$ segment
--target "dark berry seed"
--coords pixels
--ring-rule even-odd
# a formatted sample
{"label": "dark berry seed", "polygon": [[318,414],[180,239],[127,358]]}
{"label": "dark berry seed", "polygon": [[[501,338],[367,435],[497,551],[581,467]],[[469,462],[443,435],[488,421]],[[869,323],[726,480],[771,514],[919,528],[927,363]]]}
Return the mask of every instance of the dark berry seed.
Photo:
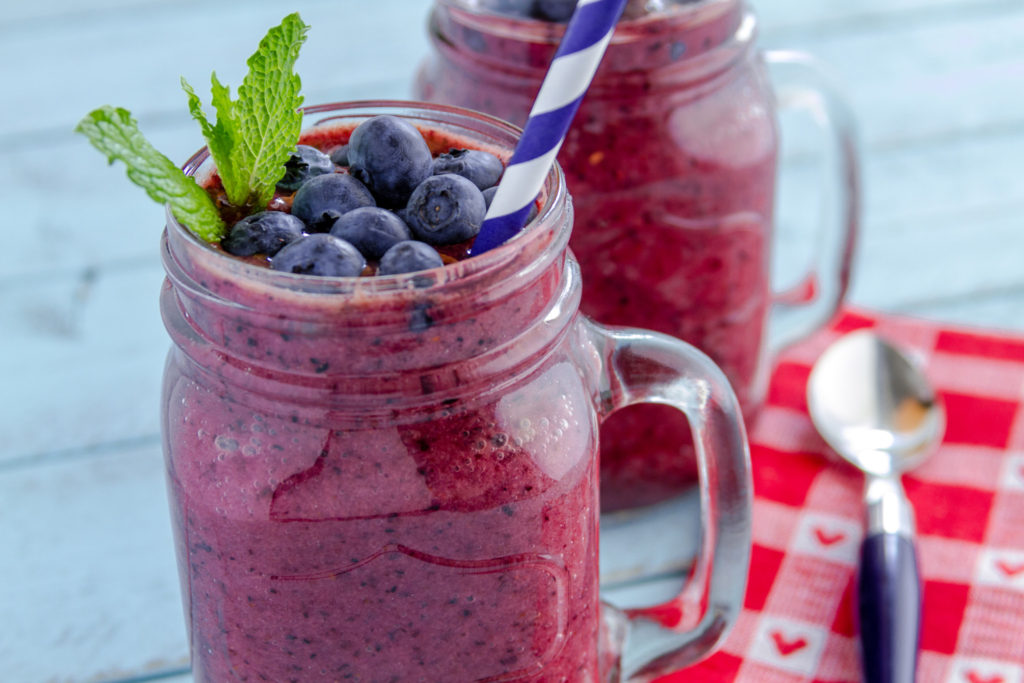
{"label": "dark berry seed", "polygon": [[279,251],[271,260],[271,269],[298,274],[326,276],[359,276],[366,266],[365,259],[354,246],[336,237],[326,234],[315,234],[305,236],[291,243]]}
{"label": "dark berry seed", "polygon": [[468,179],[452,174],[429,177],[418,186],[410,198],[405,218],[414,235],[418,239],[433,245],[455,244],[473,238],[479,231],[486,212],[486,205],[481,191]]}
{"label": "dark berry seed", "polygon": [[298,145],[296,150],[292,152],[285,164],[285,175],[277,184],[277,189],[283,192],[289,192],[297,190],[302,184],[314,177],[333,172],[334,166],[331,160],[327,155],[315,148],[304,145]]}
{"label": "dark berry seed", "polygon": [[303,184],[296,193],[292,205],[292,213],[303,221],[311,232],[327,232],[340,216],[356,208],[375,205],[374,199],[368,189],[358,180],[346,174],[332,173],[315,177]]}
{"label": "dark berry seed", "polygon": [[429,313],[431,304],[428,302],[415,305],[410,315],[409,324],[409,329],[414,332],[422,332],[430,328],[435,322]]}
{"label": "dark berry seed", "polygon": [[393,212],[376,207],[362,207],[349,212],[338,218],[329,233],[354,245],[367,259],[378,260],[391,247],[399,242],[411,239],[411,233],[406,224]]}
{"label": "dark berry seed", "polygon": [[366,120],[356,127],[349,140],[348,157],[351,167],[351,173],[366,185],[381,206],[398,207],[405,204],[413,190],[430,174],[433,160],[430,150],[419,131],[407,121],[391,116],[383,115]]}
{"label": "dark berry seed", "polygon": [[438,252],[429,245],[422,242],[412,241],[403,241],[394,245],[385,253],[381,259],[378,271],[379,275],[389,275],[412,272],[434,268],[443,266],[443,262]]}
{"label": "dark berry seed", "polygon": [[284,246],[302,236],[305,226],[301,220],[290,214],[277,211],[264,211],[245,217],[234,225],[227,236],[222,241],[222,247],[229,253],[240,256],[252,256],[258,254],[274,255]]}
{"label": "dark berry seed", "polygon": [[481,190],[488,188],[497,183],[503,172],[504,167],[501,161],[495,155],[479,150],[453,149],[447,153],[439,155],[433,162],[433,174],[453,173],[469,179]]}

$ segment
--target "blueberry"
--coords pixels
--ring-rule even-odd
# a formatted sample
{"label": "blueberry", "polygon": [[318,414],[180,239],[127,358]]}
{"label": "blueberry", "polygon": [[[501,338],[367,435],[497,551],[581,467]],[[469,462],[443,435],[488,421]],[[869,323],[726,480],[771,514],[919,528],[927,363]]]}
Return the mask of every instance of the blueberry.
{"label": "blueberry", "polygon": [[375,205],[374,200],[370,192],[360,181],[346,174],[332,173],[315,177],[303,184],[295,194],[292,207],[292,213],[303,221],[311,232],[327,232],[338,217],[356,208]]}
{"label": "blueberry", "polygon": [[382,115],[363,121],[353,132],[349,140],[348,157],[351,167],[351,173],[367,186],[381,206],[396,207],[404,205],[415,188],[430,175],[433,161],[431,152],[419,131],[405,120],[386,115]]}
{"label": "blueberry", "polygon": [[256,254],[266,254],[271,257],[287,244],[301,237],[305,228],[304,223],[293,215],[279,211],[263,211],[246,217],[236,223],[220,244],[229,253],[240,256],[252,256]]}
{"label": "blueberry", "polygon": [[365,259],[354,246],[338,238],[328,234],[314,234],[304,236],[281,249],[271,260],[271,268],[275,270],[299,274],[326,276],[359,276],[366,266]]}
{"label": "blueberry", "polygon": [[329,157],[333,163],[339,166],[349,166],[348,153],[348,145],[342,145],[337,147],[336,147],[330,151]]}
{"label": "blueberry", "polygon": [[409,216],[409,212],[408,208],[401,208],[393,210],[393,213],[404,223],[408,226],[410,223]]}
{"label": "blueberry", "polygon": [[367,259],[378,260],[390,247],[399,242],[411,239],[411,234],[407,225],[393,212],[376,207],[363,207],[346,213],[335,222],[329,233],[354,245]]}
{"label": "blueberry", "polygon": [[433,174],[453,173],[465,177],[474,183],[479,189],[483,190],[496,184],[503,173],[504,167],[500,159],[493,154],[480,150],[452,149],[447,153],[439,155],[433,162]]}
{"label": "blueberry", "polygon": [[488,4],[492,5],[491,9],[501,14],[510,14],[513,16],[531,16],[534,11],[534,5],[537,4],[536,0],[493,0]]}
{"label": "blueberry", "polygon": [[436,250],[429,245],[422,242],[412,240],[399,242],[390,248],[381,259],[378,270],[378,275],[389,275],[419,271],[443,266],[443,260]]}
{"label": "blueberry", "polygon": [[537,0],[535,6],[535,16],[540,19],[552,22],[568,22],[575,10],[577,4],[577,0]]}
{"label": "blueberry", "polygon": [[415,190],[410,198],[405,217],[415,238],[433,245],[455,244],[473,238],[479,231],[486,212],[486,205],[481,191],[468,179],[454,174],[444,174],[427,178]]}
{"label": "blueberry", "polygon": [[485,9],[489,11],[510,16],[523,17],[531,17],[532,15],[535,0],[486,0],[480,4]]}
{"label": "blueberry", "polygon": [[497,190],[497,185],[482,190],[482,194],[485,200],[485,206],[489,209],[491,205],[494,196]]}
{"label": "blueberry", "polygon": [[301,185],[313,177],[333,172],[334,164],[328,156],[315,148],[304,145],[297,145],[296,151],[292,152],[285,164],[285,175],[277,184],[277,189],[283,192],[289,192],[297,190]]}

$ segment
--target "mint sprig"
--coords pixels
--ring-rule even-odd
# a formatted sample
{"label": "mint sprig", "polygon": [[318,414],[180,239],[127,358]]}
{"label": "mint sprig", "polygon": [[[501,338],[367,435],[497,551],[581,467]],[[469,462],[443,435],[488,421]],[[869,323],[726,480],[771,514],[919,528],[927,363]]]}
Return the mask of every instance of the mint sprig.
{"label": "mint sprig", "polygon": [[84,134],[96,148],[107,156],[109,164],[119,160],[126,164],[129,179],[142,188],[157,202],[169,204],[173,215],[202,239],[213,241],[221,238],[226,231],[226,227],[211,197],[190,177],[150,144],[141,133],[136,122],[126,109],[105,106],[91,112],[76,126],[75,131]]}
{"label": "mint sprig", "polygon": [[[187,95],[190,113],[200,125],[229,202],[239,208],[254,212],[264,209],[273,196],[277,182],[283,177],[290,152],[295,149],[301,129],[301,81],[294,71],[294,65],[309,28],[295,12],[269,31],[248,61],[249,70],[238,90],[238,99],[232,101],[229,88],[218,81],[215,72],[211,77],[212,104],[218,117],[212,123],[204,113],[201,100],[183,77],[181,83]],[[89,112],[76,127],[74,131],[84,134],[96,148],[107,156],[109,164],[119,160],[126,164],[128,178],[141,187],[156,201],[169,204],[173,215],[200,238],[211,242],[221,239],[228,230],[209,194],[148,142],[127,110],[106,106]]]}
{"label": "mint sprig", "polygon": [[247,62],[249,70],[238,90],[238,101],[232,101],[229,89],[218,81],[215,72],[211,77],[212,103],[217,114],[216,124],[212,123],[205,116],[198,96],[183,77],[182,86],[188,97],[191,114],[200,123],[229,201],[236,206],[262,210],[272,198],[276,184],[284,175],[284,165],[295,146],[301,129],[302,114],[299,110],[303,100],[300,94],[301,80],[292,70],[309,27],[295,13],[286,17],[280,25],[271,29]]}

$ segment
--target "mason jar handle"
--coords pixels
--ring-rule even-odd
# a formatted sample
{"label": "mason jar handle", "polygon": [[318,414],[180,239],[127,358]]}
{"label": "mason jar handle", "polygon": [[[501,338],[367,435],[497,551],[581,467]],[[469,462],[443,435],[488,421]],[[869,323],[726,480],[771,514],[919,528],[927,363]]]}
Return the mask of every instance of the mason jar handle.
{"label": "mason jar handle", "polygon": [[710,653],[723,639],[739,614],[745,592],[750,553],[752,492],[749,448],[738,402],[724,374],[706,355],[687,343],[666,335],[633,329],[604,327],[582,316],[580,320],[600,360],[598,411],[602,420],[616,410],[637,403],[668,404],[684,413],[691,425],[698,466],[703,534],[690,576],[673,603],[681,606],[691,628],[685,631],[668,628],[638,612],[628,614],[607,603],[603,605],[605,625],[613,653],[619,653],[620,677],[611,680],[642,681],[686,667]]}
{"label": "mason jar handle", "polygon": [[821,176],[822,216],[818,229],[814,263],[798,284],[782,292],[774,293],[768,340],[769,351],[772,356],[827,324],[838,310],[848,291],[852,261],[861,216],[860,169],[855,118],[834,80],[817,60],[805,53],[783,50],[770,50],[763,53],[763,59],[769,67],[779,109],[805,109],[827,135],[826,162],[829,170]]}

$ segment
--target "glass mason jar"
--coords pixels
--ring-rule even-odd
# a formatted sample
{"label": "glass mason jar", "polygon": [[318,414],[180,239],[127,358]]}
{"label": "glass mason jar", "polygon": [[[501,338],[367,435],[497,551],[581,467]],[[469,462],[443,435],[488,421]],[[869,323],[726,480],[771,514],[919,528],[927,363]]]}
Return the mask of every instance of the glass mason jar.
{"label": "glass mason jar", "polygon": [[[680,337],[704,351],[725,371],[750,421],[764,401],[773,356],[783,346],[819,328],[832,317],[846,291],[858,212],[857,169],[852,119],[830,84],[806,57],[792,53],[762,53],[756,49],[756,19],[741,0],[630,2],[559,154],[577,215],[570,246],[581,264],[584,285],[581,310],[600,323],[641,327]],[[485,9],[501,0],[435,0],[429,26],[433,49],[421,65],[414,91],[416,99],[465,106],[523,125],[566,26],[512,17]],[[775,94],[769,82],[766,62],[778,82],[779,99],[809,110],[813,118],[832,132],[834,169],[823,196],[830,197],[815,263],[800,284],[785,294],[772,292],[770,270],[778,147]],[[676,412],[655,405],[626,409],[602,427],[601,452],[602,504],[607,511],[657,502],[690,487],[696,475],[696,462],[679,454],[688,450],[689,428]]]}
{"label": "glass mason jar", "polygon": [[[547,177],[540,214],[531,227],[499,249],[438,269],[391,277],[325,278],[279,273],[225,255],[194,237],[169,215],[162,248],[167,278],[161,297],[162,315],[173,342],[166,365],[163,398],[163,437],[180,574],[196,681],[257,680],[602,681],[639,680],[689,664],[718,644],[741,609],[749,557],[751,496],[749,457],[738,404],[724,376],[701,352],[673,338],[636,330],[608,330],[579,315],[580,275],[567,247],[573,214],[563,177],[557,168]],[[611,411],[639,402],[660,402],[684,412],[695,425],[705,502],[701,551],[679,600],[699,615],[688,632],[666,630],[651,621],[630,617],[599,600],[597,426]],[[442,106],[372,101],[307,108],[307,138],[342,135],[373,114],[402,115],[422,130],[436,152],[454,145],[488,149],[508,157],[520,131],[489,116]],[[208,177],[210,162],[204,150],[187,163],[186,172]]]}

